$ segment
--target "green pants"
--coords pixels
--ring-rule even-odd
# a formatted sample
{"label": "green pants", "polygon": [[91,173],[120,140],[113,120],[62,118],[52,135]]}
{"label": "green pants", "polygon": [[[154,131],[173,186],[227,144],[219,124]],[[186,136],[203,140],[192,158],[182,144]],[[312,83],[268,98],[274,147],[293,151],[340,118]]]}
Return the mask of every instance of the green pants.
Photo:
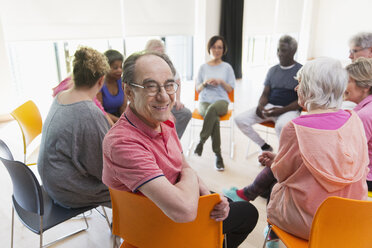
{"label": "green pants", "polygon": [[204,144],[207,139],[211,136],[212,142],[212,149],[214,153],[219,154],[221,153],[221,149],[220,126],[220,121],[219,117],[225,115],[227,112],[229,103],[223,100],[219,100],[212,104],[205,102],[199,102],[199,113],[203,116],[204,120],[202,129],[200,133],[200,142]]}

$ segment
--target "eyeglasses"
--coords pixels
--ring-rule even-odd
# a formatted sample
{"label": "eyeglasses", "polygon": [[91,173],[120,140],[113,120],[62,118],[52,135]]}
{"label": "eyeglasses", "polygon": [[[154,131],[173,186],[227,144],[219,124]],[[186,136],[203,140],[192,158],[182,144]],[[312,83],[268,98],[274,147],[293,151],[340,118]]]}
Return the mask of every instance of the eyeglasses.
{"label": "eyeglasses", "polygon": [[351,54],[354,54],[361,51],[370,48],[368,47],[364,47],[366,48],[354,49],[349,50],[350,55]]}
{"label": "eyeglasses", "polygon": [[148,96],[155,96],[161,91],[161,87],[164,87],[165,90],[168,95],[173,95],[177,90],[179,86],[178,84],[174,82],[170,82],[166,83],[163,85],[162,86],[157,83],[153,82],[149,82],[151,83],[146,83],[145,85],[141,85],[133,83],[129,83],[129,85],[144,89],[146,92]]}
{"label": "eyeglasses", "polygon": [[223,47],[221,46],[213,46],[209,49],[219,50],[223,50]]}

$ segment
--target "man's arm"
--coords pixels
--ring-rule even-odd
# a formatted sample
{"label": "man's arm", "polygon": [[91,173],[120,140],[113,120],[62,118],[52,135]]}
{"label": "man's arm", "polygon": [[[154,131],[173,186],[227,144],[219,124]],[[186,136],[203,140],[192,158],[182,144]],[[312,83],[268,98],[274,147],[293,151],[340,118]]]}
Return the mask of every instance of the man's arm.
{"label": "man's arm", "polygon": [[142,193],[151,200],[171,219],[176,222],[181,223],[193,221],[197,217],[197,212],[199,196],[199,189],[198,178],[195,172],[189,167],[184,167],[181,172],[179,182],[173,185],[163,176],[154,179],[148,182],[139,188]]}
{"label": "man's arm", "polygon": [[266,85],[264,88],[258,103],[258,105],[256,109],[256,115],[260,117],[260,118],[264,118],[263,113],[264,108],[268,102],[269,97],[270,93],[270,87]]}

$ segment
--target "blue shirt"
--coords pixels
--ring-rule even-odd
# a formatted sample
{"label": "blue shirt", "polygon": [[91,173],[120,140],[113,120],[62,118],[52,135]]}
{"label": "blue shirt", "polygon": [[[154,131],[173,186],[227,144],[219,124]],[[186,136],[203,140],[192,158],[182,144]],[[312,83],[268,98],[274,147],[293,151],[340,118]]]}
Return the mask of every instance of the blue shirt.
{"label": "blue shirt", "polygon": [[104,110],[109,113],[118,116],[120,116],[120,108],[123,104],[124,100],[124,92],[122,88],[122,84],[121,79],[117,80],[118,91],[117,95],[111,95],[108,89],[105,84],[103,86],[101,90]]}
{"label": "blue shirt", "polygon": [[293,102],[297,100],[298,98],[297,94],[294,89],[298,85],[298,81],[294,79],[298,71],[302,66],[302,65],[296,62],[294,66],[289,69],[285,69],[281,68],[279,64],[274,66],[270,68],[268,72],[265,80],[264,85],[270,87],[269,103],[274,104],[272,105],[286,106]]}
{"label": "blue shirt", "polygon": [[[235,75],[231,65],[225,62],[223,62],[218,65],[212,66],[208,64],[204,64],[200,67],[198,75],[196,82],[196,88],[201,84],[208,79],[212,78],[216,78],[224,80],[228,84],[233,88],[235,87]],[[215,86],[207,85],[200,93],[199,98],[200,102],[204,102],[213,103],[219,100],[225,100],[226,102],[230,102],[227,91],[223,87],[222,85]]]}

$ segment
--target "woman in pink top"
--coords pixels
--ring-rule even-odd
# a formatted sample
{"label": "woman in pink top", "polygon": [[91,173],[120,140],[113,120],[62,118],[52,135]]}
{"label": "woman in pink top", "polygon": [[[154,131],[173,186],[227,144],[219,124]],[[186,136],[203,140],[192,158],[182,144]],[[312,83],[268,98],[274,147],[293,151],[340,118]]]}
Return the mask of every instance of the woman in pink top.
{"label": "woman in pink top", "polygon": [[[308,239],[313,218],[318,207],[328,196],[337,196],[361,200],[366,199],[367,195],[367,186],[365,182],[368,171],[368,150],[366,140],[362,123],[355,112],[340,110],[341,103],[348,79],[347,73],[342,67],[339,61],[328,58],[319,58],[305,64],[298,74],[299,85],[297,86],[298,102],[300,106],[308,110],[307,115],[303,115],[289,122],[283,129],[280,137],[278,154],[266,152],[259,156],[259,161],[264,165],[271,168],[272,173],[277,181],[273,188],[267,208],[267,216],[270,221],[284,230],[301,238]],[[236,195],[242,199],[249,199],[243,190],[236,190]]]}
{"label": "woman in pink top", "polygon": [[372,58],[358,58],[351,64],[346,67],[346,69],[349,75],[349,82],[347,88],[345,92],[345,100],[351,101],[356,103],[358,105],[353,109],[359,116],[363,123],[366,136],[367,140],[369,156],[369,168],[370,170],[367,176],[367,180],[368,190],[372,192]]}

